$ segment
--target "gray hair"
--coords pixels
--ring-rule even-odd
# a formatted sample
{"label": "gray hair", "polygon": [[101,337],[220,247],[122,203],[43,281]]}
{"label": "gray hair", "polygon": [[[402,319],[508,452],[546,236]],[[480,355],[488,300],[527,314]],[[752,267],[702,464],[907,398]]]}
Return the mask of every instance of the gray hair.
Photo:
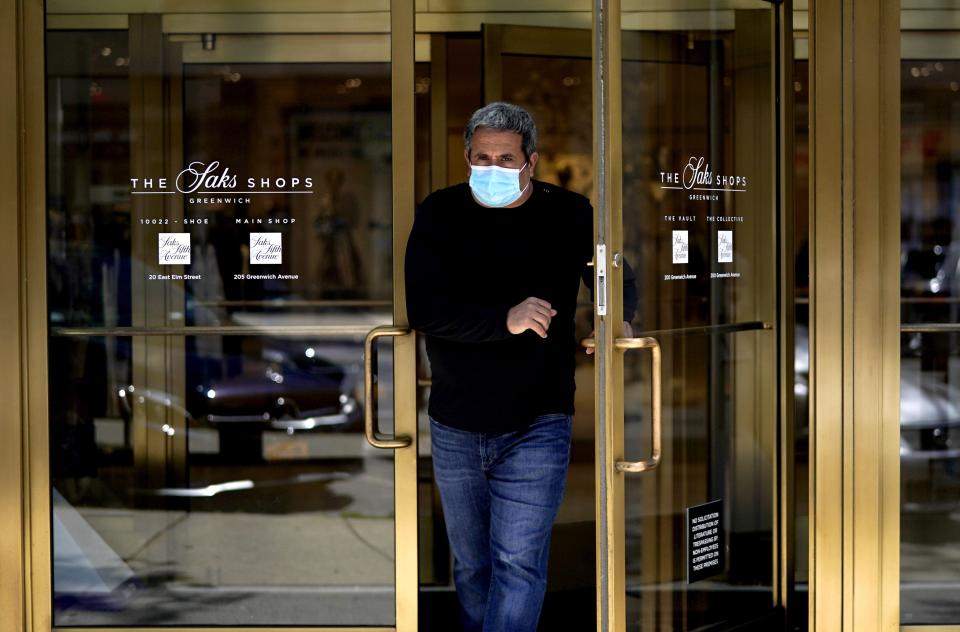
{"label": "gray hair", "polygon": [[535,122],[529,112],[517,105],[505,102],[493,102],[482,107],[474,112],[464,129],[464,145],[468,154],[470,153],[473,134],[477,128],[482,127],[491,129],[512,131],[521,135],[523,150],[527,159],[536,151],[537,139],[537,132]]}

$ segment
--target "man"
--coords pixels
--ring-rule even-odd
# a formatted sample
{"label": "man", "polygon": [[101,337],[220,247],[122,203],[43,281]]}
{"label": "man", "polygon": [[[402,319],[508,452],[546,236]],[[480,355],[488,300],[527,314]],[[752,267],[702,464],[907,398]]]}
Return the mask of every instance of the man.
{"label": "man", "polygon": [[[492,103],[475,112],[464,130],[465,152],[470,181],[432,193],[419,207],[406,252],[407,309],[410,326],[425,335],[433,380],[429,404],[433,463],[454,560],[454,573],[465,632],[534,632],[543,602],[551,528],[563,495],[569,457],[574,388],[574,315],[581,278],[592,291],[593,213],[587,198],[532,178],[538,161],[536,128],[530,114],[514,104]],[[631,321],[636,302],[633,273],[625,266],[625,318]]]}

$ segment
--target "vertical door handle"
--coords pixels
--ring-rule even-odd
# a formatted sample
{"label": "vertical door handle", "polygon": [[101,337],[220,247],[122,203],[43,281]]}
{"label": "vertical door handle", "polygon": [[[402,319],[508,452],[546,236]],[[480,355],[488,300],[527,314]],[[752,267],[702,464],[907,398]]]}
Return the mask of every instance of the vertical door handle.
{"label": "vertical door handle", "polygon": [[381,326],[373,329],[366,335],[364,345],[364,398],[365,432],[366,440],[374,447],[382,449],[396,449],[408,447],[412,444],[412,438],[405,436],[390,438],[381,438],[376,423],[376,412],[374,402],[374,385],[375,369],[373,359],[373,349],[377,338],[384,337],[397,337],[411,334],[413,330],[403,327]]}
{"label": "vertical door handle", "polygon": [[640,337],[636,338],[615,338],[614,347],[619,350],[626,351],[632,349],[650,349],[652,365],[652,423],[653,441],[651,458],[643,461],[616,461],[615,466],[618,471],[625,472],[641,472],[655,469],[660,463],[662,451],[662,409],[661,386],[661,349],[657,340],[649,337]]}
{"label": "vertical door handle", "polygon": [[[614,343],[614,348],[624,352],[631,349],[650,349],[652,365],[652,405],[653,439],[652,453],[649,459],[641,461],[616,461],[615,466],[618,471],[625,472],[641,472],[655,469],[660,463],[662,451],[662,419],[661,372],[661,349],[657,340],[649,337],[639,337],[635,338],[615,338]],[[580,343],[586,348],[596,348],[596,341],[592,338],[585,338]]]}

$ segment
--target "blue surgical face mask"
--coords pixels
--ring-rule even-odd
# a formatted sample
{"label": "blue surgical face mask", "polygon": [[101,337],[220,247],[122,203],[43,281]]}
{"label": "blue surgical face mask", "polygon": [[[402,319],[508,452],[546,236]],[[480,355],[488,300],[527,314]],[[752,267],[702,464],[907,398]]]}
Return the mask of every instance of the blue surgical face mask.
{"label": "blue surgical face mask", "polygon": [[516,169],[497,166],[496,165],[482,166],[471,165],[469,185],[476,199],[486,206],[495,207],[504,207],[514,202],[522,196],[529,183],[522,190],[519,183],[521,171],[526,167],[527,162],[521,167]]}

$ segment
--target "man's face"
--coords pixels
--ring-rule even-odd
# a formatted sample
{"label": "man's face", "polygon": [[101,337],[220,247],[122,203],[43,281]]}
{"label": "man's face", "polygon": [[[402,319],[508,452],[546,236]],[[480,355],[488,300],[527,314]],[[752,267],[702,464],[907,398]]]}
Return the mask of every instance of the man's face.
{"label": "man's face", "polygon": [[526,161],[530,164],[520,174],[520,188],[524,189],[529,183],[533,176],[538,156],[537,152],[533,152],[528,160],[524,154],[522,146],[522,136],[517,132],[480,127],[475,130],[471,140],[471,151],[464,154],[468,168],[472,165],[485,166],[494,165],[514,169],[522,167]]}

